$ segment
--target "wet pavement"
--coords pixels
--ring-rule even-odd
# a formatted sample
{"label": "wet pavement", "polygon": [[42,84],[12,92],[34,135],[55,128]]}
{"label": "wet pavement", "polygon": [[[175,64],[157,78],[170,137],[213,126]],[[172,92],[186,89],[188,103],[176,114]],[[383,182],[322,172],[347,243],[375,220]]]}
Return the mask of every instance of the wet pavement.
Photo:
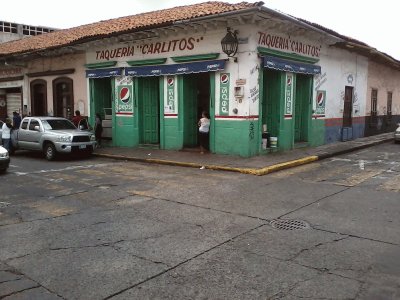
{"label": "wet pavement", "polygon": [[237,172],[255,175],[265,175],[272,172],[309,163],[315,161],[342,154],[387,142],[393,142],[393,133],[387,133],[361,138],[349,141],[332,143],[316,147],[308,147],[300,148],[288,151],[280,151],[271,148],[264,154],[248,158],[232,155],[224,155],[208,153],[201,154],[199,149],[183,150],[164,150],[148,147],[126,148],[128,147],[102,147],[95,150],[94,155],[104,157],[150,163],[187,167],[211,169],[216,170]]}

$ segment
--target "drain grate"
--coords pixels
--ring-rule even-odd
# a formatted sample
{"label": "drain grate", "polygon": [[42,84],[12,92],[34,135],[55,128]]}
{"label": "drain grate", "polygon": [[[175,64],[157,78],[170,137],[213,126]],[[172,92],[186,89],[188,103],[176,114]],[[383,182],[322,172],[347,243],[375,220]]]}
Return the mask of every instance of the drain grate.
{"label": "drain grate", "polygon": [[309,229],[310,227],[310,225],[306,222],[301,220],[281,219],[275,219],[271,221],[270,220],[270,225],[274,228],[281,230],[300,230]]}

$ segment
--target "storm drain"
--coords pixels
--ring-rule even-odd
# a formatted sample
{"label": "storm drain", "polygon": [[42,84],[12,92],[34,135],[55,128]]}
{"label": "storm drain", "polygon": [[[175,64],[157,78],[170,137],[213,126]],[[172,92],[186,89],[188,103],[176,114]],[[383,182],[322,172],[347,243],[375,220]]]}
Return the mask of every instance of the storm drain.
{"label": "storm drain", "polygon": [[310,225],[306,222],[302,220],[282,219],[275,219],[271,221],[270,220],[270,225],[274,228],[281,230],[300,230],[309,229],[310,227]]}

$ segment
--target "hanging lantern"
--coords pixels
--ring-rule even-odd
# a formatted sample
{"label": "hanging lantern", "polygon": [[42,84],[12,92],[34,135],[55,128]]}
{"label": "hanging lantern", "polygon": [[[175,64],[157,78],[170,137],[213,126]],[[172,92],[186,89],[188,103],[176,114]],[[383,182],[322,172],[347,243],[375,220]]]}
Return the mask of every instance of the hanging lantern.
{"label": "hanging lantern", "polygon": [[237,31],[232,32],[230,28],[228,26],[227,31],[227,33],[223,39],[221,41],[222,50],[228,57],[232,57],[233,56],[237,53],[238,47]]}

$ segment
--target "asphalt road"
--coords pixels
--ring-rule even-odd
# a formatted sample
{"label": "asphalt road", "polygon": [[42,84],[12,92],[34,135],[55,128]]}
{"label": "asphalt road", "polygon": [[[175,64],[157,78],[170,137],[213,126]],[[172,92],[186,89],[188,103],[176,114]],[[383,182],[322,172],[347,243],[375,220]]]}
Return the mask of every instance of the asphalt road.
{"label": "asphalt road", "polygon": [[39,154],[19,153],[13,157],[8,173],[0,175],[0,299],[266,299],[400,299],[400,145],[387,143],[360,151],[264,176],[117,161],[99,158],[46,161]]}

